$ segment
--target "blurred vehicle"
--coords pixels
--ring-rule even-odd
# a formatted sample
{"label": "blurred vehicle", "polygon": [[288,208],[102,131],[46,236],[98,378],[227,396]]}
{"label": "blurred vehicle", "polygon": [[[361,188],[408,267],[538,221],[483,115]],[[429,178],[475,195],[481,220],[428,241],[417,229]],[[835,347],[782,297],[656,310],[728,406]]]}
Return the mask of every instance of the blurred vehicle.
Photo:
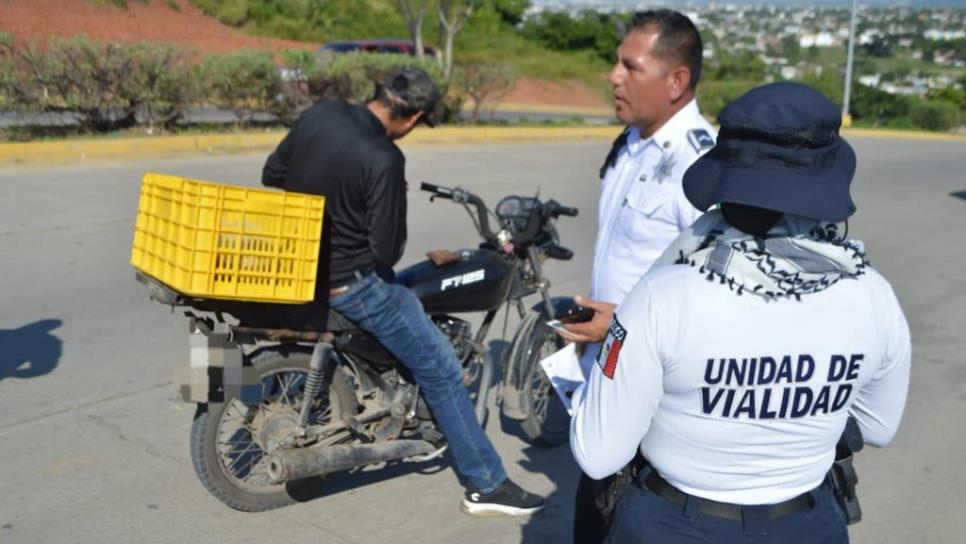
{"label": "blurred vehicle", "polygon": [[[357,51],[383,53],[415,55],[412,41],[401,39],[371,39],[369,40],[360,40],[329,42],[321,47],[321,51],[329,51],[337,53],[343,53]],[[429,57],[436,57],[436,50],[430,46],[423,46],[424,54]]]}

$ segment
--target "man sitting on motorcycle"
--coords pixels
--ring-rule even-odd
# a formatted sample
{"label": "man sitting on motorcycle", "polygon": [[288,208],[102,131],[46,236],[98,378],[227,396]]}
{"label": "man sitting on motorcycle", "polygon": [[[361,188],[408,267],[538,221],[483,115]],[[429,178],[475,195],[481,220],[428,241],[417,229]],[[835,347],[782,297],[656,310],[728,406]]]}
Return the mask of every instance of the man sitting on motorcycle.
{"label": "man sitting on motorcycle", "polygon": [[538,511],[545,504],[542,498],[527,492],[508,479],[497,452],[478,422],[463,382],[462,366],[450,343],[425,314],[418,298],[407,288],[382,280],[402,256],[406,238],[406,203],[405,158],[394,141],[404,137],[421,121],[432,127],[432,117],[441,93],[427,74],[418,68],[401,68],[377,85],[374,98],[363,107],[335,101],[323,101],[303,112],[276,150],[269,156],[263,170],[263,184],[297,192],[322,195],[326,198],[325,246],[321,261],[328,263],[329,306],[378,339],[411,372],[453,454],[455,469],[466,489],[462,510],[471,515],[526,515]]}

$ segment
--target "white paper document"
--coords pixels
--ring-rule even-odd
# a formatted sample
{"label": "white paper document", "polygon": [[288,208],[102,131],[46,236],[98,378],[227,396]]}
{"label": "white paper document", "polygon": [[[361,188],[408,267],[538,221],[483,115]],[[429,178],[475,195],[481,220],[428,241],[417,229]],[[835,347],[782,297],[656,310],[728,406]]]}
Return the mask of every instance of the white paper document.
{"label": "white paper document", "polygon": [[585,382],[584,374],[581,369],[580,360],[576,352],[576,345],[572,343],[539,362],[565,408],[571,416],[573,411],[571,399],[578,387]]}

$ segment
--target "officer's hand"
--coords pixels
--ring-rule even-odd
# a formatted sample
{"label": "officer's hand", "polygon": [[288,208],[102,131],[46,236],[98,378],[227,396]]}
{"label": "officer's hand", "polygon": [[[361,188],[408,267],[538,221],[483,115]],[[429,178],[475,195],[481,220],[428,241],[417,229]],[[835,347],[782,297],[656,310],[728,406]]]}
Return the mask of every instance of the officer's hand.
{"label": "officer's hand", "polygon": [[563,324],[565,331],[556,331],[559,335],[567,341],[579,343],[600,342],[605,339],[616,309],[615,304],[592,300],[577,295],[574,303],[594,310],[594,315],[589,321],[581,323]]}

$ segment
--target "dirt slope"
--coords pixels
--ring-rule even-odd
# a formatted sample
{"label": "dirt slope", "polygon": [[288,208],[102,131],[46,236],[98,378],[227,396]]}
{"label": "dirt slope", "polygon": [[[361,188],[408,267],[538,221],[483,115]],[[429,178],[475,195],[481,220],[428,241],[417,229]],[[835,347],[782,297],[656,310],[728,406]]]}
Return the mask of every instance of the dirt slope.
{"label": "dirt slope", "polygon": [[[254,37],[223,24],[208,16],[185,0],[174,0],[179,9],[173,9],[166,0],[129,1],[127,9],[115,7],[106,2],[95,2],[91,0],[0,0],[0,32],[11,33],[17,40],[83,36],[100,42],[148,42],[171,43],[193,47],[200,54],[225,52],[240,49],[276,50],[295,48],[314,50],[320,44]],[[578,82],[550,82],[523,78],[503,100],[506,103],[586,108],[610,108],[609,100]]]}
{"label": "dirt slope", "polygon": [[166,0],[130,1],[126,10],[102,2],[98,3],[90,0],[0,0],[0,31],[10,33],[17,39],[84,36],[101,42],[148,42],[171,43],[194,47],[200,53],[229,51],[239,49],[267,49],[276,50],[290,48],[315,49],[319,44],[254,37],[220,23],[184,0],[174,0],[179,9],[173,9]]}

